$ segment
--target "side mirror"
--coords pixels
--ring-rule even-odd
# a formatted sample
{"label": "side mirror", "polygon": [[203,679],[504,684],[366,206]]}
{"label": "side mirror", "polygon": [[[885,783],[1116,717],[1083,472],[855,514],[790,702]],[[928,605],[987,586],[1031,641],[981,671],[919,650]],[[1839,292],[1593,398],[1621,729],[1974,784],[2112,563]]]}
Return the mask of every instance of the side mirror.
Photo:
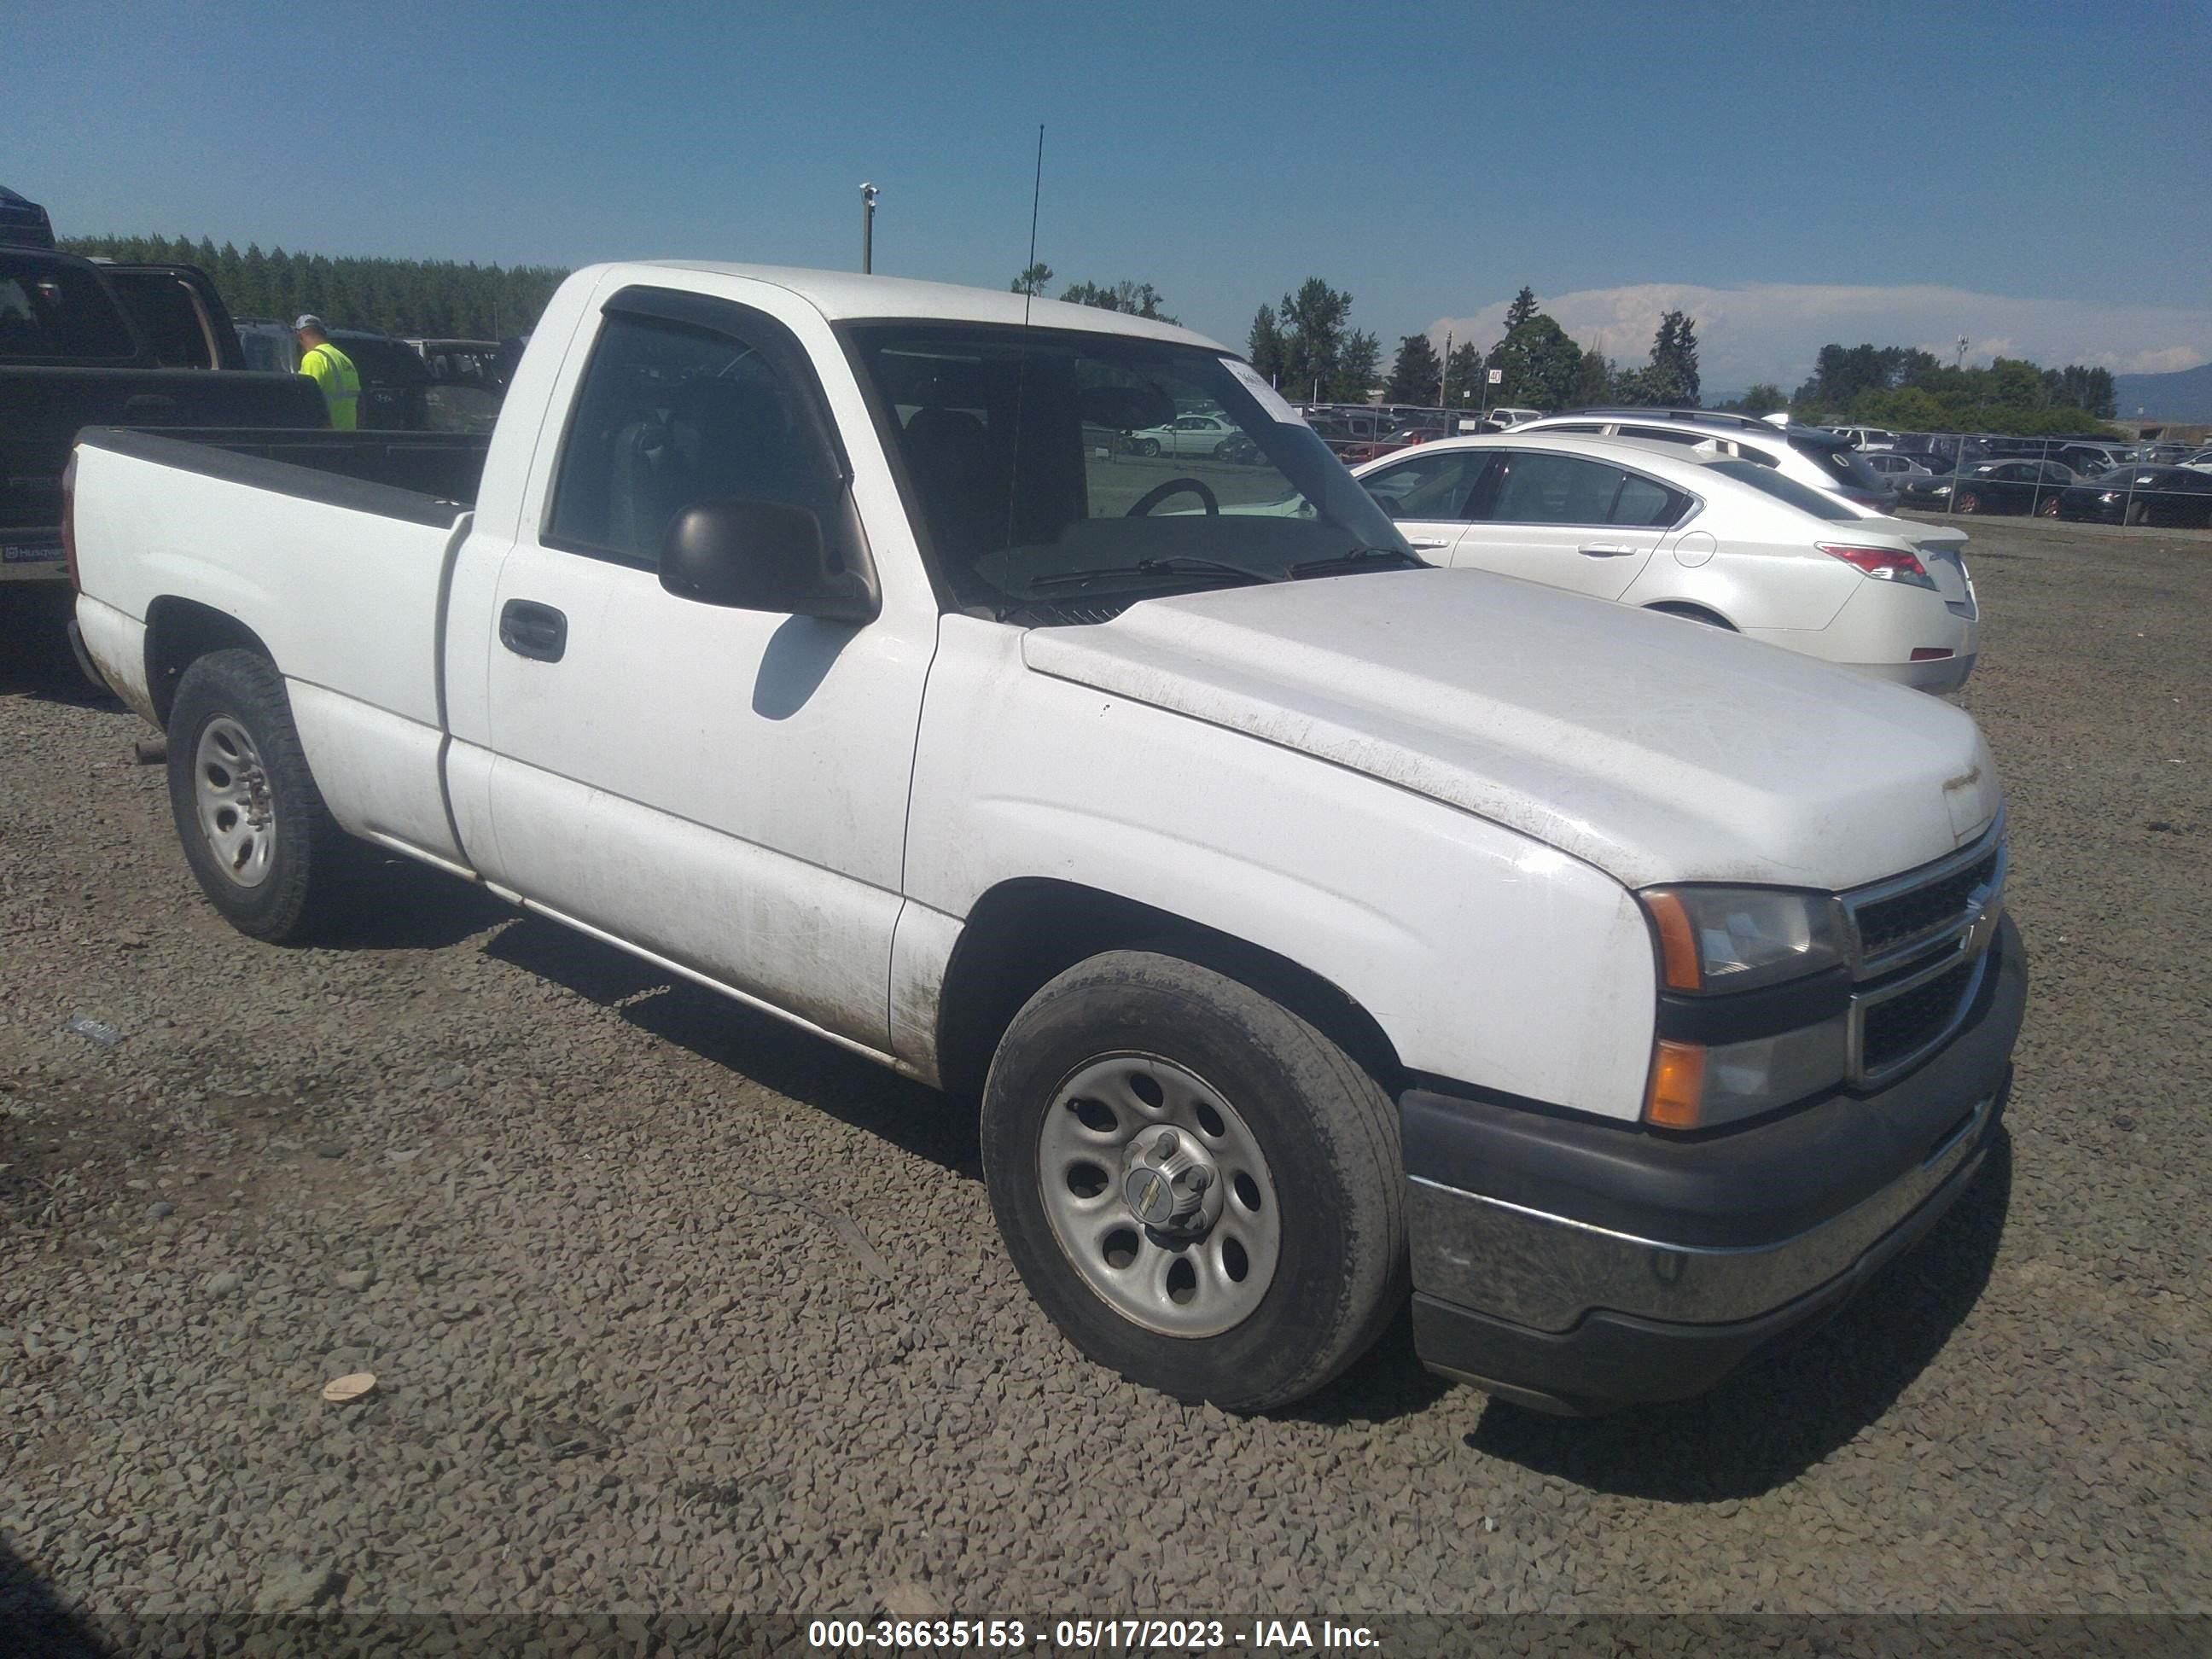
{"label": "side mirror", "polygon": [[662,587],[676,596],[703,604],[859,623],[872,621],[880,612],[880,599],[871,581],[853,572],[832,568],[820,519],[805,508],[759,500],[726,499],[697,503],[680,514],[670,526],[662,550],[659,575]]}

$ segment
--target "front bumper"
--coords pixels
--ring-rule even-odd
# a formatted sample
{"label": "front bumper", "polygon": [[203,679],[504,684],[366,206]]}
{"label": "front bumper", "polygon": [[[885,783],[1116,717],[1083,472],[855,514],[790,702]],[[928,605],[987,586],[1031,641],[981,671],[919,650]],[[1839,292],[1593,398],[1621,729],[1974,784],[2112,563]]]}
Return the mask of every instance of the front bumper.
{"label": "front bumper", "polygon": [[1766,1347],[1833,1313],[1872,1273],[1925,1233],[1979,1173],[2007,1103],[2013,1047],[2025,1005],[2027,976],[2018,932],[2008,918],[1990,948],[1993,967],[1966,1022],[1948,1046],[1897,1083],[1871,1095],[1839,1094],[1744,1128],[1689,1139],[1414,1090],[1402,1097],[1418,1353],[1432,1370],[1538,1408],[1577,1415],[1699,1394]]}
{"label": "front bumper", "polygon": [[1928,693],[1942,695],[1961,690],[1972,675],[1978,656],[1972,649],[1949,658],[1918,662],[1896,663],[1856,663],[1844,665],[1867,674]]}

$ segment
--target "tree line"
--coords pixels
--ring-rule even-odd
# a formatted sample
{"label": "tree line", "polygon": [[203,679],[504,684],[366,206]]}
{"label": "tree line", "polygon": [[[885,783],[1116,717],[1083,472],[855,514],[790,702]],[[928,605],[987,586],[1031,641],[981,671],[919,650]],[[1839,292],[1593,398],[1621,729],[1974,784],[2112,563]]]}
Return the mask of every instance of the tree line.
{"label": "tree line", "polygon": [[[1448,358],[1425,331],[1403,336],[1380,389],[1382,402],[1440,407],[1534,406],[1549,410],[1609,402],[1642,406],[1697,406],[1699,398],[1698,347],[1693,321],[1679,310],[1663,314],[1647,363],[1625,368],[1576,342],[1540,307],[1532,289],[1522,287],[1509,307],[1498,339],[1486,347],[1474,341],[1451,343]],[[1248,340],[1247,356],[1255,368],[1291,395],[1340,402],[1365,400],[1374,390],[1381,357],[1374,335],[1349,327],[1352,296],[1316,276],[1284,298],[1280,307],[1261,306]]]}
{"label": "tree line", "polygon": [[2047,369],[2025,359],[1996,357],[1987,368],[1948,364],[1917,347],[1830,344],[1821,347],[1812,374],[1787,398],[1776,384],[1754,385],[1739,402],[1749,413],[1762,414],[1787,409],[1794,419],[1915,431],[1981,431],[2014,435],[2049,436],[2100,434],[2116,409],[2116,387],[2110,370],[2075,364]]}
{"label": "tree line", "polygon": [[498,339],[529,333],[567,271],[557,268],[325,255],[249,246],[242,252],[229,241],[217,247],[210,238],[104,235],[62,239],[64,251],[126,263],[179,263],[198,265],[212,278],[234,316],[289,321],[301,313],[314,313],[334,328],[367,329],[403,336]]}

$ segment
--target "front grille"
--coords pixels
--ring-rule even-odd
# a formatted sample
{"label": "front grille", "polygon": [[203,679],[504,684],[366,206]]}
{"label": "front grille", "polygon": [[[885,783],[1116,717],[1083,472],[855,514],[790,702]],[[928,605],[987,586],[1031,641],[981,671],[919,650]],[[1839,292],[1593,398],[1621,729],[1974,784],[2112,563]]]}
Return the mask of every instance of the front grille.
{"label": "front grille", "polygon": [[1850,1018],[1849,1073],[1852,1084],[1863,1089],[1882,1085],[1939,1049],[1962,1024],[1982,984],[2007,873],[2007,857],[2001,817],[1976,844],[1917,872],[1843,895],[1855,981]]}
{"label": "front grille", "polygon": [[1974,987],[1982,962],[1976,958],[1961,960],[1946,972],[1908,991],[1868,1006],[1862,1019],[1860,1036],[1861,1064],[1866,1073],[1877,1075],[1907,1060],[1948,1031]]}
{"label": "front grille", "polygon": [[1870,959],[1884,956],[1901,944],[1966,917],[1976,890],[1992,884],[2000,855],[1994,847],[1978,860],[1966,868],[1933,880],[1929,884],[1863,905],[1856,911],[1862,957]]}

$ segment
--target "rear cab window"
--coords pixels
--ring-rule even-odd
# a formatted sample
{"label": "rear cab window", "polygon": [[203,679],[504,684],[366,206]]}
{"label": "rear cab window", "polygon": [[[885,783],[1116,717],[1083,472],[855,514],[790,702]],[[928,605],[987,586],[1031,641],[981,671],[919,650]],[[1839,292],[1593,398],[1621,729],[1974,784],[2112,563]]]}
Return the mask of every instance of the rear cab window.
{"label": "rear cab window", "polygon": [[130,361],[137,355],[137,344],[130,325],[103,283],[89,270],[45,259],[10,259],[0,254],[0,360]]}

